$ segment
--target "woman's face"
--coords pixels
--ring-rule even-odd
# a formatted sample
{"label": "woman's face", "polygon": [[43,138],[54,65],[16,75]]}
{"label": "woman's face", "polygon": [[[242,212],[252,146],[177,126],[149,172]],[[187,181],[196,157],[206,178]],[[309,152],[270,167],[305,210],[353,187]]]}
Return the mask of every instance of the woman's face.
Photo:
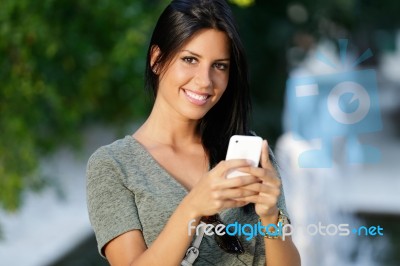
{"label": "woman's face", "polygon": [[[162,112],[171,112],[170,115],[176,115],[185,119],[194,120],[199,120],[218,102],[227,87],[229,76],[230,52],[230,41],[224,32],[219,31],[212,29],[206,29],[198,32],[181,48],[169,63],[161,71],[156,100],[157,107],[163,108]],[[156,57],[157,50],[154,55]]]}

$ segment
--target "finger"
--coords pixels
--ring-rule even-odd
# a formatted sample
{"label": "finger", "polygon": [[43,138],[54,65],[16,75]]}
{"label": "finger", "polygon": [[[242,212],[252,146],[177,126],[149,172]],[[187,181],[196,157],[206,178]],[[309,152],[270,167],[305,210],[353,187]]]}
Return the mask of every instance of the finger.
{"label": "finger", "polygon": [[210,209],[207,210],[205,215],[211,215],[216,213],[222,210],[230,208],[241,207],[250,203],[241,200],[239,199],[230,199],[228,200],[218,200],[214,201],[214,204],[209,204]]}
{"label": "finger", "polygon": [[259,193],[264,194],[268,194],[278,196],[280,195],[280,188],[277,186],[272,186],[262,183],[253,183],[255,184],[250,184],[242,187],[242,189],[248,190]]}
{"label": "finger", "polygon": [[242,207],[250,203],[247,203],[249,202],[238,200],[228,200],[224,202],[224,208],[237,208]]}
{"label": "finger", "polygon": [[264,194],[262,195],[256,195],[240,198],[237,200],[244,201],[245,201],[249,203],[260,204],[265,206],[268,207],[276,206],[278,198],[274,195]]}
{"label": "finger", "polygon": [[242,176],[228,179],[224,178],[218,182],[213,183],[211,189],[214,191],[232,188],[235,188],[244,186],[255,183],[260,182],[260,180],[258,177],[251,175],[245,175],[247,176]]}
{"label": "finger", "polygon": [[261,158],[261,166],[264,168],[268,168],[272,165],[269,158],[269,149],[268,144],[266,140],[263,140]]}
{"label": "finger", "polygon": [[236,170],[255,176],[261,180],[266,183],[270,183],[277,186],[280,186],[280,180],[277,175],[275,168],[271,167],[267,168],[263,168],[255,167],[247,166],[249,167],[243,167]]}
{"label": "finger", "polygon": [[227,173],[231,170],[242,167],[245,167],[251,165],[251,162],[247,160],[243,159],[234,159],[230,160],[222,161],[215,166],[212,171],[215,173],[219,176],[221,176],[225,177],[226,173]]}
{"label": "finger", "polygon": [[256,195],[260,192],[254,190],[239,188],[234,188],[232,189],[228,189],[215,191],[211,192],[211,198],[214,200],[226,200],[242,198]]}

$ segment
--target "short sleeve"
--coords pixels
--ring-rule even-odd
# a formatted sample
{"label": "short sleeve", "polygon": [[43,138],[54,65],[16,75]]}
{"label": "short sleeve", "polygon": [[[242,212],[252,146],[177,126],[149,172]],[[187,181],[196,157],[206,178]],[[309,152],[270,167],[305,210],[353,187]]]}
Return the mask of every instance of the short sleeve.
{"label": "short sleeve", "polygon": [[136,229],[143,230],[139,218],[134,193],[125,186],[123,181],[124,174],[119,164],[104,146],[95,152],[90,158],[87,167],[87,204],[90,221],[96,237],[100,254],[104,257],[104,247],[109,241],[126,232]]}

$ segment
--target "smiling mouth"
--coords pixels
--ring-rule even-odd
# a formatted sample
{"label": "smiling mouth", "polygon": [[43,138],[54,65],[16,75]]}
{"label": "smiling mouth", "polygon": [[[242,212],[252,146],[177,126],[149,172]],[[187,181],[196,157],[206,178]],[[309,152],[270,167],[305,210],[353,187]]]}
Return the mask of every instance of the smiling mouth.
{"label": "smiling mouth", "polygon": [[197,105],[201,105],[205,104],[210,96],[209,94],[199,94],[189,90],[185,90],[185,89],[183,90],[186,96],[190,102]]}

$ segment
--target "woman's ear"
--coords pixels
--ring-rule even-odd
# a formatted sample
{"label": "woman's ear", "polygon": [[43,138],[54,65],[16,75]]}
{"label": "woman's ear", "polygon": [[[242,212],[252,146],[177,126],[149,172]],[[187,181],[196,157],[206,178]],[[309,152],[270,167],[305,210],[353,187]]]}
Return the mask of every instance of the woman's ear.
{"label": "woman's ear", "polygon": [[158,61],[161,53],[160,49],[157,45],[153,45],[151,48],[150,57],[150,66],[154,74],[158,75],[160,70],[160,69]]}

